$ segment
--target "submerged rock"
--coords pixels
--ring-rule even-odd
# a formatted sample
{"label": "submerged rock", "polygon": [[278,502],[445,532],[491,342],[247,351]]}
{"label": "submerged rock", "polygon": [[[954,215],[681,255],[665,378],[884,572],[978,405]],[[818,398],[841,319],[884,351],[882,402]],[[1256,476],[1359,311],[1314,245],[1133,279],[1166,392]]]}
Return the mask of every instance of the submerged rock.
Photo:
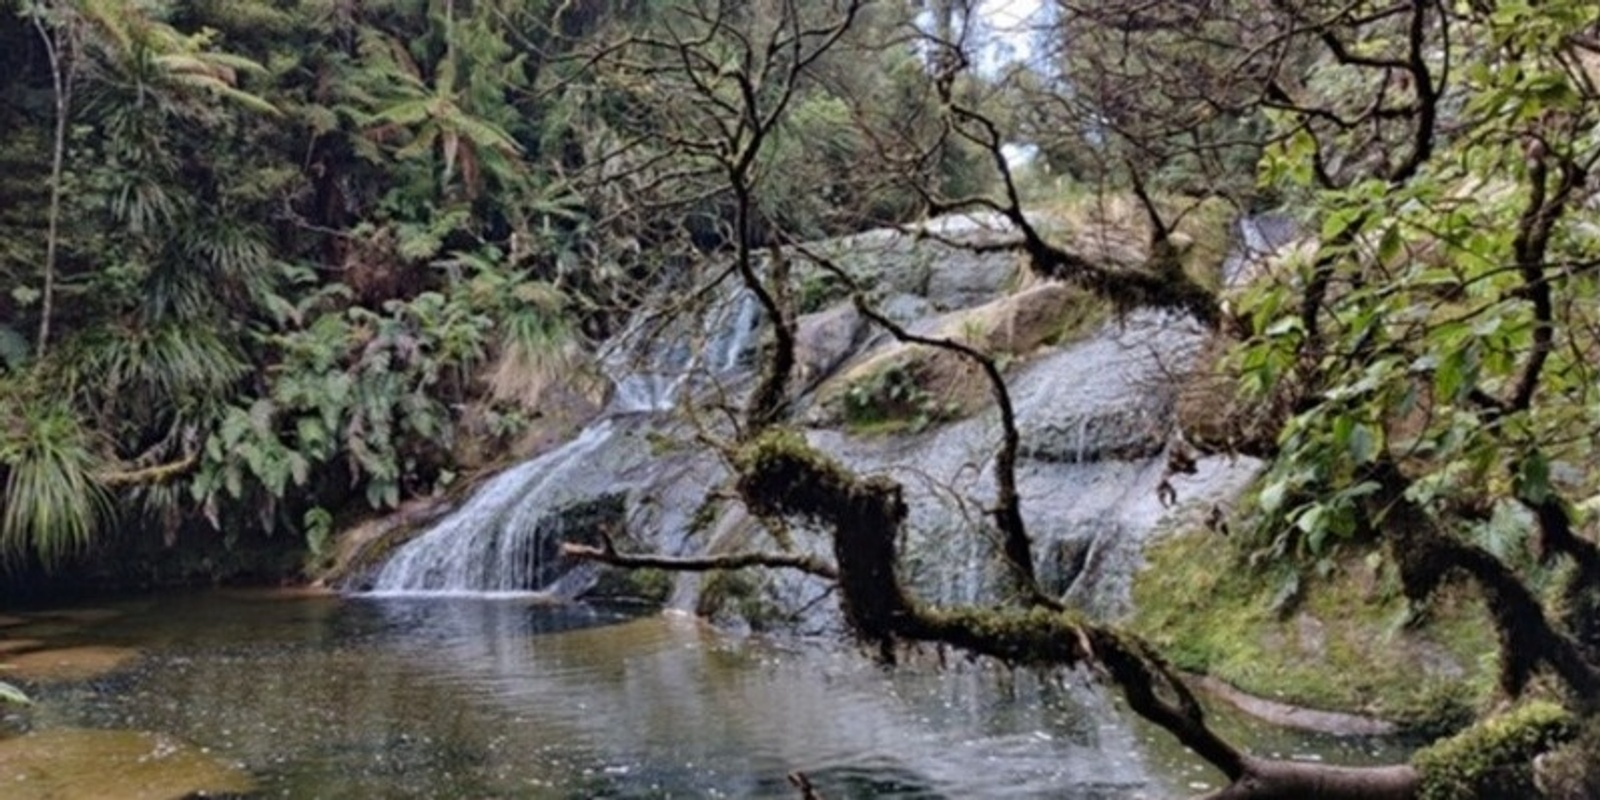
{"label": "submerged rock", "polygon": [[117,670],[137,658],[140,653],[137,649],[99,645],[86,645],[30,651],[6,657],[7,676],[38,682],[59,682],[89,680]]}
{"label": "submerged rock", "polygon": [[255,788],[252,778],[242,770],[217,760],[193,746],[165,734],[119,730],[54,729],[0,741],[0,786],[10,800],[97,800],[108,797],[123,800],[174,800],[187,797],[245,793]]}
{"label": "submerged rock", "polygon": [[124,612],[116,609],[98,608],[85,608],[83,609],[61,609],[27,613],[22,616],[32,619],[62,620],[77,623],[88,624],[104,622],[123,616]]}
{"label": "submerged rock", "polygon": [[45,642],[40,639],[24,638],[8,639],[0,639],[0,655],[38,649],[44,646]]}

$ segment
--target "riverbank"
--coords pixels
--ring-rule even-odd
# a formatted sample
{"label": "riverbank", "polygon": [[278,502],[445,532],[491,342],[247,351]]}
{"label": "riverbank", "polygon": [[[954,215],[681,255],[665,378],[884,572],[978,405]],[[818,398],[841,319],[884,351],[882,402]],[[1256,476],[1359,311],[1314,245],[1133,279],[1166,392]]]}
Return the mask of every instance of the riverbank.
{"label": "riverbank", "polygon": [[[1467,591],[1446,590],[1422,607],[1414,609],[1399,591],[1398,582],[1378,553],[1349,552],[1332,561],[1324,572],[1309,575],[1256,568],[1235,541],[1208,530],[1165,538],[1147,551],[1147,566],[1134,578],[1131,629],[1150,640],[1181,669],[1206,676],[1213,686],[1227,686],[1217,694],[1276,722],[1337,729],[1351,727],[1337,717],[1322,718],[1306,712],[1330,712],[1389,722],[1397,732],[1436,734],[1462,728],[1491,700],[1497,667],[1492,630],[1476,597]],[[1237,693],[1254,697],[1278,707],[1233,697]]]}

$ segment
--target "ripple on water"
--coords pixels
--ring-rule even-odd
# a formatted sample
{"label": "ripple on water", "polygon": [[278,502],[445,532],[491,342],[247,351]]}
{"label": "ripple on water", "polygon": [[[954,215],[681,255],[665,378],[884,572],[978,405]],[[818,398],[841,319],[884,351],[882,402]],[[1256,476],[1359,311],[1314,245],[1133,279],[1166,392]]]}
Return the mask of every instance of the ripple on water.
{"label": "ripple on water", "polygon": [[255,774],[263,797],[720,797],[793,799],[785,774],[803,770],[828,798],[1068,797],[1093,799],[1167,795],[1197,779],[1191,759],[1154,750],[1103,693],[1088,689],[1079,678],[1018,673],[963,663],[941,671],[922,664],[886,673],[849,648],[733,640],[689,619],[516,599],[242,598],[211,594],[155,601],[98,631],[110,646],[143,648],[145,656],[107,680],[44,688],[32,718],[35,729],[73,727],[153,729],[198,744]]}

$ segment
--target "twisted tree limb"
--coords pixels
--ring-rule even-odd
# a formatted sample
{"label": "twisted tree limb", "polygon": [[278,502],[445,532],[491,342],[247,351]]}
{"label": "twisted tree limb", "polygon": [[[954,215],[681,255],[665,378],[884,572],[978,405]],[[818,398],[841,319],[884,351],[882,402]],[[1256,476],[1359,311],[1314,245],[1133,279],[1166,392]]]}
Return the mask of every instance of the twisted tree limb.
{"label": "twisted tree limb", "polygon": [[1218,800],[1381,800],[1414,798],[1422,778],[1411,765],[1357,768],[1261,759],[1240,751],[1208,727],[1200,704],[1171,669],[1140,640],[1107,626],[1092,623],[1073,613],[1045,608],[931,608],[913,599],[896,576],[897,536],[908,514],[900,485],[883,478],[861,478],[812,449],[799,435],[775,429],[750,442],[737,456],[740,490],[755,512],[806,518],[831,528],[844,610],[851,627],[889,663],[899,642],[924,642],[946,644],[1013,664],[1033,666],[1086,666],[1104,670],[1134,711],[1162,727],[1224,774],[1231,783],[1209,797]]}

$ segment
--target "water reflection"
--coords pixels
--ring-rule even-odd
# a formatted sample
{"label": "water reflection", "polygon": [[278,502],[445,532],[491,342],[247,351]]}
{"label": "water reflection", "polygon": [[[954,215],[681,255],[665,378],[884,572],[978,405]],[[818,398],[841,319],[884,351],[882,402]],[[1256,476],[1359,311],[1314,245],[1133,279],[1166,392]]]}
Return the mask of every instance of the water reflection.
{"label": "water reflection", "polygon": [[941,670],[927,666],[885,672],[838,646],[777,645],[730,640],[692,620],[583,606],[550,606],[527,600],[298,598],[210,594],[143,603],[122,618],[78,633],[88,640],[144,647],[147,654],[132,670],[95,682],[42,689],[34,727],[79,726],[157,730],[185,737],[258,774],[265,796],[302,797],[794,798],[783,776],[804,770],[828,798],[1058,797],[1091,799],[1164,797],[1204,779],[1185,755],[1161,750],[1163,737],[1129,724],[1102,692],[1087,690],[1080,677],[1040,676],[962,663]]}

